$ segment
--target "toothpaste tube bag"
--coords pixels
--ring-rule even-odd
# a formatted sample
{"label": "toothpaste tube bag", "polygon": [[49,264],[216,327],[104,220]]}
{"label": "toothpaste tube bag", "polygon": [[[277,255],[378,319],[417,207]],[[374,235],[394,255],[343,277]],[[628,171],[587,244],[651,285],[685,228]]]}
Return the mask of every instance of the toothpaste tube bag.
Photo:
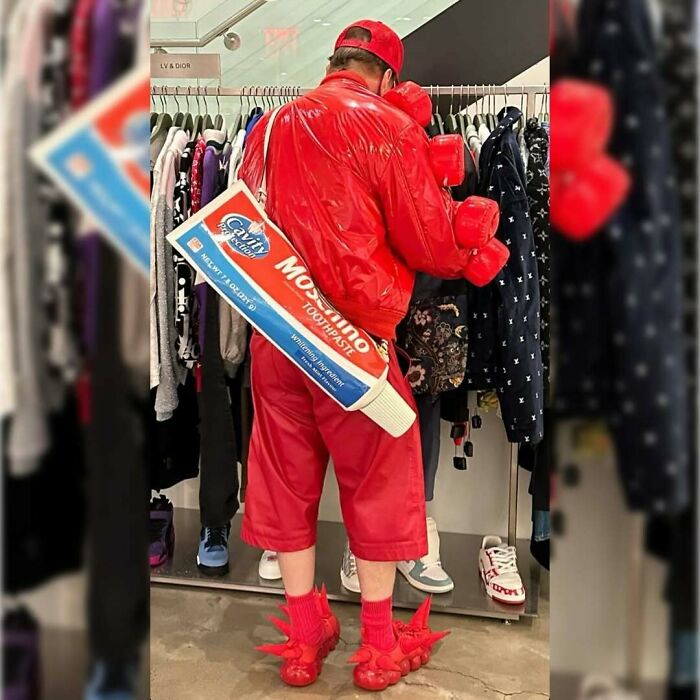
{"label": "toothpaste tube bag", "polygon": [[[387,380],[388,354],[386,346],[351,324],[333,307],[316,286],[303,260],[282,231],[266,215],[264,208],[266,193],[266,173],[257,196],[254,196],[243,182],[238,182],[166,237],[216,291],[327,394],[348,411],[360,410],[395,438],[409,430],[416,417],[413,410]],[[264,154],[266,158],[272,128],[279,109],[272,113],[267,125],[264,143]]]}

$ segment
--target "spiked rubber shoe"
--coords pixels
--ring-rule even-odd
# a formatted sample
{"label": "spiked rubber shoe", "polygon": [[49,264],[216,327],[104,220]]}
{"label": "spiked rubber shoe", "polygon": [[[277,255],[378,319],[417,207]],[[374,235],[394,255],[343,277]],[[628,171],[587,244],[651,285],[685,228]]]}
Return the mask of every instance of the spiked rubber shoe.
{"label": "spiked rubber shoe", "polygon": [[[280,631],[288,637],[287,641],[279,644],[268,644],[256,647],[259,651],[281,657],[283,661],[280,671],[281,680],[289,685],[298,687],[310,685],[316,681],[321,672],[323,661],[330,652],[334,650],[337,645],[340,635],[340,626],[338,620],[332,613],[327,598],[325,584],[317,593],[317,600],[322,617],[324,632],[322,640],[318,645],[309,645],[298,641],[291,638],[291,626],[289,622],[272,616],[268,618]],[[288,614],[287,605],[280,605],[281,612]]]}
{"label": "spiked rubber shoe", "polygon": [[362,645],[350,659],[348,663],[356,663],[353,675],[355,685],[365,690],[380,691],[396,683],[410,672],[417,670],[429,661],[433,645],[438,641],[448,635],[450,631],[434,632],[430,630],[428,623],[431,601],[429,596],[418,609],[408,624],[395,620],[393,624],[397,644],[389,651],[380,650],[364,642],[364,629]]}

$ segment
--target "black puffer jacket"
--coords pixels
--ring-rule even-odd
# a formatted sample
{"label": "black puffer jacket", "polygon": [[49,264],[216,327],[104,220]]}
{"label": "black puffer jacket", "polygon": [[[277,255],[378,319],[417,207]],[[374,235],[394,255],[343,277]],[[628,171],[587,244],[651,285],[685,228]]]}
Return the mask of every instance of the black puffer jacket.
{"label": "black puffer jacket", "polygon": [[481,148],[479,194],[498,201],[500,208],[500,223],[497,236],[510,249],[510,257],[507,264],[492,283],[483,288],[469,287],[469,351],[466,382],[468,389],[498,389],[507,438],[512,442],[537,443],[543,438],[543,370],[539,336],[539,310],[540,302],[537,259],[527,197],[525,175],[520,151],[512,127],[523,115],[517,108],[509,107],[499,113],[499,124]]}

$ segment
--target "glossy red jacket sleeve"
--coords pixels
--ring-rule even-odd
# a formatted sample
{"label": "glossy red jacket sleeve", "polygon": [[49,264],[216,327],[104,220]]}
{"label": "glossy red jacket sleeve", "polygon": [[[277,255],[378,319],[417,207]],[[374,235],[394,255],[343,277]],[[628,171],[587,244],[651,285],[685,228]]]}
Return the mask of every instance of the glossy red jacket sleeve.
{"label": "glossy red jacket sleeve", "polygon": [[429,139],[417,123],[404,128],[397,140],[378,183],[379,196],[390,245],[410,268],[445,279],[463,277],[469,251],[460,247],[456,241],[452,224],[455,206],[447,190],[438,187],[429,161]]}

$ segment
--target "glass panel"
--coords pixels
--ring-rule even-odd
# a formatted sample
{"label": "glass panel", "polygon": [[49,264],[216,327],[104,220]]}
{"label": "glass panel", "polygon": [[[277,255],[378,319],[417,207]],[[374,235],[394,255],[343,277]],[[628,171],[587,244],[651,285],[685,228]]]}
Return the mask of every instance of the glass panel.
{"label": "glass panel", "polygon": [[[455,3],[458,0],[355,0],[348,2],[341,0],[270,0],[232,29],[241,37],[241,47],[235,51],[228,51],[221,36],[200,51],[221,53],[222,59],[222,86],[261,85],[291,85],[312,86],[318,83],[324,72],[327,58],[332,51],[334,41],[340,31],[352,21],[366,16],[386,22],[404,37]],[[152,38],[197,38],[246,5],[247,0],[224,2],[212,0],[152,0]],[[203,81],[202,84],[216,85],[217,81]]]}

